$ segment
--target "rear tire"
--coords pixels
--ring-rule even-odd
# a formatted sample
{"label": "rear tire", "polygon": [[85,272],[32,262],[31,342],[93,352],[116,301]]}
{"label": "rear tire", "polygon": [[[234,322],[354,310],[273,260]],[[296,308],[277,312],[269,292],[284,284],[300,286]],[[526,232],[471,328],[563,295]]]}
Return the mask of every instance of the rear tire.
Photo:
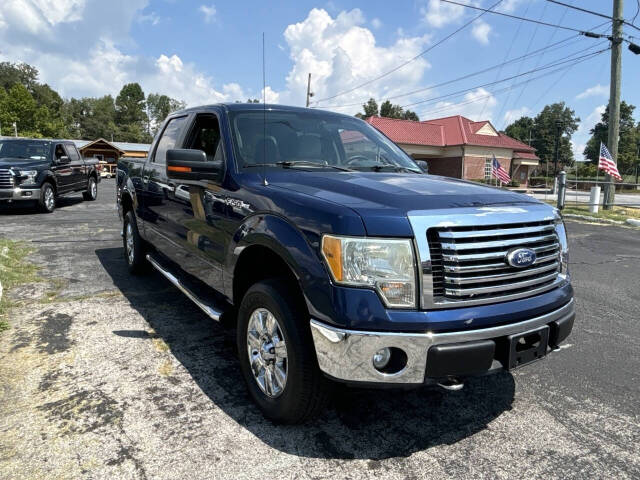
{"label": "rear tire", "polygon": [[90,176],[88,182],[88,187],[86,192],[83,192],[83,199],[86,201],[95,201],[97,198],[98,193],[97,188],[97,182],[95,178],[96,177]]}
{"label": "rear tire", "polygon": [[149,263],[146,259],[146,250],[144,241],[139,234],[136,219],[132,211],[128,211],[125,215],[123,225],[123,235],[124,255],[127,262],[128,269],[131,274],[136,275],[147,273],[149,270]]}
{"label": "rear tire", "polygon": [[56,199],[55,190],[53,186],[50,182],[44,182],[41,188],[40,197],[38,201],[38,210],[43,213],[52,213],[55,209],[56,203]]}
{"label": "rear tire", "polygon": [[331,384],[322,374],[318,366],[308,321],[309,315],[299,295],[286,279],[279,278],[262,281],[253,285],[244,296],[238,312],[237,343],[240,364],[250,395],[266,417],[277,423],[298,424],[315,417],[324,410],[330,396]]}

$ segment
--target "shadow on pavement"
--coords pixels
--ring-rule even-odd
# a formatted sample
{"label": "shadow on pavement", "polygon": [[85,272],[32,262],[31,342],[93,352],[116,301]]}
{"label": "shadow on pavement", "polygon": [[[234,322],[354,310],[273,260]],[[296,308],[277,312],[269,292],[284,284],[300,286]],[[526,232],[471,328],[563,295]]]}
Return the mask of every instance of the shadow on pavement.
{"label": "shadow on pavement", "polygon": [[[37,206],[37,201],[18,201],[11,203],[6,203],[4,202],[0,203],[0,215],[24,215],[41,214]],[[84,201],[81,193],[78,193],[71,196],[60,197],[56,199],[56,209],[60,209],[73,206]]]}
{"label": "shadow on pavement", "polygon": [[[182,294],[156,272],[144,277],[129,276],[121,248],[96,249],[96,254],[116,286],[170,348],[173,355],[184,366],[198,386],[220,409],[271,447],[290,454],[311,458],[370,459],[368,468],[376,468],[375,460],[403,456],[442,444],[451,444],[482,430],[504,411],[510,409],[514,396],[514,379],[508,372],[472,379],[460,392],[448,392],[426,387],[407,391],[391,390],[354,389],[338,386],[335,391],[334,404],[319,419],[302,426],[278,426],[264,419],[247,394],[236,357],[234,332],[209,319]],[[120,337],[143,339],[149,337],[149,333],[139,330],[113,331]]]}

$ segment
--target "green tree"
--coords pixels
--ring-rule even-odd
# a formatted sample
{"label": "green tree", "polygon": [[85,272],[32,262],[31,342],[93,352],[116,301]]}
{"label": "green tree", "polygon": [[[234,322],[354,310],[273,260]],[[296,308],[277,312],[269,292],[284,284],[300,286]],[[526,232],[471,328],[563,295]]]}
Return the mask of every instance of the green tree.
{"label": "green tree", "polygon": [[182,101],[174,99],[165,95],[156,94],[152,93],[147,96],[147,108],[149,120],[149,133],[154,135],[160,125],[169,114],[175,111],[185,108],[186,103]]}
{"label": "green tree", "polygon": [[37,82],[38,74],[39,74],[37,69],[25,63],[0,62],[0,87],[8,90],[16,84],[20,84],[24,86],[30,91]]}
{"label": "green tree", "polygon": [[367,102],[368,103],[363,104],[363,109],[364,113],[362,116],[365,118],[379,115],[379,108],[377,103],[374,98],[370,98]]}
{"label": "green tree", "polygon": [[[636,125],[633,115],[635,106],[622,101],[620,107],[620,131],[618,147],[618,159],[617,157],[618,170],[623,174],[632,170],[637,160],[637,146],[640,139],[640,125]],[[601,142],[607,145],[608,141],[609,115],[609,107],[607,106],[601,117],[601,121],[596,124],[590,131],[591,136],[583,152],[593,165],[598,163]]]}
{"label": "green tree", "polygon": [[524,143],[529,143],[529,139],[533,137],[533,133],[535,128],[534,121],[531,117],[523,116],[506,127],[504,133],[510,137],[520,141]]}
{"label": "green tree", "polygon": [[414,112],[410,110],[405,110],[403,116],[404,119],[408,120],[419,121],[419,116]]}
{"label": "green tree", "polygon": [[554,159],[554,149],[557,132],[556,121],[562,122],[560,143],[559,144],[559,169],[561,164],[572,164],[574,159],[570,140],[573,133],[577,130],[580,119],[575,115],[575,111],[566,106],[564,102],[558,102],[544,107],[542,111],[534,118],[533,138],[532,145],[536,150],[537,155],[544,161],[553,163]]}
{"label": "green tree", "polygon": [[19,136],[40,136],[35,128],[35,115],[38,108],[35,100],[24,85],[17,83],[8,90],[1,109],[6,112],[7,122],[8,126],[16,122]]}
{"label": "green tree", "polygon": [[387,100],[381,104],[380,109],[380,116],[390,118],[403,118],[404,114],[402,107],[393,104],[388,100]]}
{"label": "green tree", "polygon": [[145,96],[141,86],[137,83],[130,83],[123,86],[115,100],[116,112],[116,119],[121,127],[132,124],[142,126],[146,123],[147,117],[145,110]]}

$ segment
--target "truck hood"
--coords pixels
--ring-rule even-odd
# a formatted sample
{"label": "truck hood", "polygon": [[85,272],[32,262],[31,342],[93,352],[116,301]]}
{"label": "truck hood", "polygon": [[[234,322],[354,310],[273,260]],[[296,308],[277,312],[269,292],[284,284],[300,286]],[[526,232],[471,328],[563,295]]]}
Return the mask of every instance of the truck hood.
{"label": "truck hood", "polygon": [[521,204],[526,203],[539,204],[540,202],[528,196],[467,181],[424,174],[369,172],[299,172],[289,170],[285,171],[270,171],[267,177],[270,185],[299,192],[349,207],[354,210],[361,216],[369,234],[374,235],[382,235],[405,234],[410,231],[407,215],[410,211]]}
{"label": "truck hood", "polygon": [[8,169],[12,167],[25,170],[28,169],[33,169],[40,170],[45,169],[49,166],[49,162],[45,160],[38,160],[19,158],[6,157],[4,158],[0,158],[0,168]]}

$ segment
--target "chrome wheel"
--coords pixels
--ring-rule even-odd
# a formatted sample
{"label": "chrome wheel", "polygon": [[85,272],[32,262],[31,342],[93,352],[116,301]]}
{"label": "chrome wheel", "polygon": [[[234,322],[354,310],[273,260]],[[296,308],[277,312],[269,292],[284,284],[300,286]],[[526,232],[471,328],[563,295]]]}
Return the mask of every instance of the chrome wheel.
{"label": "chrome wheel", "polygon": [[134,249],[134,242],[133,229],[131,223],[127,223],[125,233],[125,241],[127,258],[130,265],[132,265],[134,261],[135,250]]}
{"label": "chrome wheel", "polygon": [[255,380],[259,387],[268,397],[275,398],[282,394],[286,385],[288,364],[286,343],[277,319],[270,311],[264,308],[258,308],[250,316],[247,328],[247,349],[252,372]]}
{"label": "chrome wheel", "polygon": [[97,185],[95,181],[95,180],[92,179],[90,182],[91,183],[90,188],[91,195],[94,200],[97,196]]}
{"label": "chrome wheel", "polygon": [[53,190],[49,187],[45,188],[44,196],[44,200],[45,206],[49,211],[53,210],[53,209],[55,205],[55,198]]}

